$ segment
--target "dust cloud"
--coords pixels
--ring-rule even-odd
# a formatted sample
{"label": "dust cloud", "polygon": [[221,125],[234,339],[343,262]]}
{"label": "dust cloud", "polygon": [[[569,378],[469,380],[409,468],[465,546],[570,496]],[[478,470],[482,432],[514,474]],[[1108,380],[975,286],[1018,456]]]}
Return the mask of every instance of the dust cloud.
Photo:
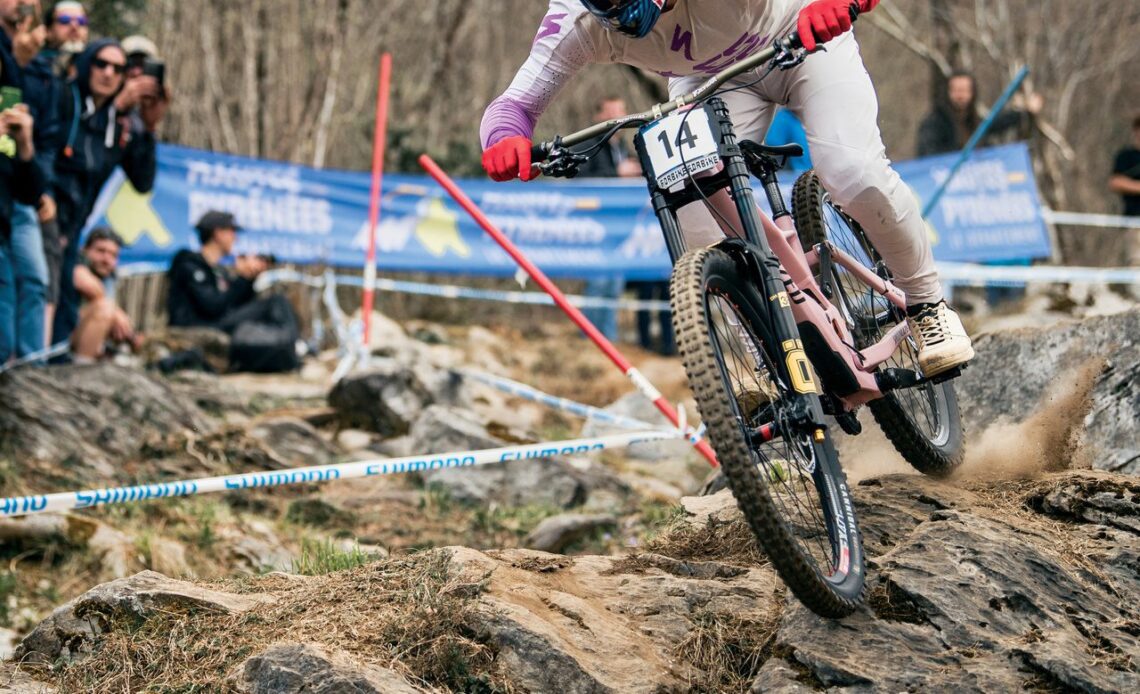
{"label": "dust cloud", "polygon": [[[1043,472],[1091,467],[1091,462],[1083,448],[1083,423],[1091,408],[1091,392],[1104,366],[1103,359],[1094,359],[1062,378],[1043,398],[1030,416],[1019,422],[1000,420],[981,430],[966,430],[966,461],[953,477],[960,480],[1006,480],[1030,478]],[[919,474],[897,452],[866,411],[862,417],[865,431],[857,437],[840,436],[838,443],[841,461],[851,484],[870,478],[892,474]]]}

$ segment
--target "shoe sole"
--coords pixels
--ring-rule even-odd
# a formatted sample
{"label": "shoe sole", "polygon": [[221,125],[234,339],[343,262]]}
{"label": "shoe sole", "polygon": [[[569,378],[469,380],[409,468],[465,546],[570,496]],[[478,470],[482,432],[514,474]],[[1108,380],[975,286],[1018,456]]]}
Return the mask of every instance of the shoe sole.
{"label": "shoe sole", "polygon": [[925,361],[920,360],[919,366],[922,370],[925,377],[930,378],[968,362],[975,357],[975,350],[971,347],[965,352],[960,352],[943,355],[937,355]]}

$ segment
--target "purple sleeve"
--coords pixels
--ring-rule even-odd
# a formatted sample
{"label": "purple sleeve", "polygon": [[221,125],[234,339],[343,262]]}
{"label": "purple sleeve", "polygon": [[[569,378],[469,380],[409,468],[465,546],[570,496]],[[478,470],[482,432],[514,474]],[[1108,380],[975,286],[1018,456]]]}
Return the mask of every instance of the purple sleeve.
{"label": "purple sleeve", "polygon": [[555,96],[574,74],[586,65],[596,61],[593,43],[585,30],[578,22],[585,12],[579,3],[565,0],[552,0],[550,9],[542,22],[527,59],[505,92],[495,99],[485,110],[480,129],[481,144],[484,150],[508,136],[520,135],[531,138],[538,120]]}

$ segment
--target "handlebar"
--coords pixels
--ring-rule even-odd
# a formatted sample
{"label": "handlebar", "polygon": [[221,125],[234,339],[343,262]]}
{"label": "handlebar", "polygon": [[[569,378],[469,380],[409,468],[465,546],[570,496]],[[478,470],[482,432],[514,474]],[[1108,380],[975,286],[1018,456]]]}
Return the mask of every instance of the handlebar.
{"label": "handlebar", "polygon": [[[552,152],[588,141],[599,136],[634,127],[660,118],[706,98],[731,79],[743,73],[758,68],[776,58],[778,68],[784,63],[789,67],[799,64],[806,56],[798,30],[794,31],[782,39],[778,39],[769,47],[721,71],[699,86],[696,90],[670,101],[658,104],[643,112],[596,124],[568,135],[556,138],[552,141],[535,144],[531,150],[532,164],[538,164],[547,160]],[[853,23],[859,15],[858,5],[853,2],[850,11]]]}

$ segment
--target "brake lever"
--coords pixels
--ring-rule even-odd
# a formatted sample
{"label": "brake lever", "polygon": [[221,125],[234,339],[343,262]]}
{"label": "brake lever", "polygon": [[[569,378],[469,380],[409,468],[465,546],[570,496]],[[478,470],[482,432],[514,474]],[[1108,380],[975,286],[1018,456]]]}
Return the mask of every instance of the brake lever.
{"label": "brake lever", "polygon": [[[772,67],[785,71],[789,70],[798,66],[804,62],[810,53],[800,45],[798,40],[792,41],[786,39],[776,42],[776,47],[777,51],[771,62]],[[816,51],[825,52],[826,48],[821,44]]]}
{"label": "brake lever", "polygon": [[551,149],[546,155],[546,160],[537,166],[544,176],[560,178],[572,178],[576,177],[582,164],[589,160],[588,156],[575,153],[561,144],[561,138],[557,138],[552,145]]}

